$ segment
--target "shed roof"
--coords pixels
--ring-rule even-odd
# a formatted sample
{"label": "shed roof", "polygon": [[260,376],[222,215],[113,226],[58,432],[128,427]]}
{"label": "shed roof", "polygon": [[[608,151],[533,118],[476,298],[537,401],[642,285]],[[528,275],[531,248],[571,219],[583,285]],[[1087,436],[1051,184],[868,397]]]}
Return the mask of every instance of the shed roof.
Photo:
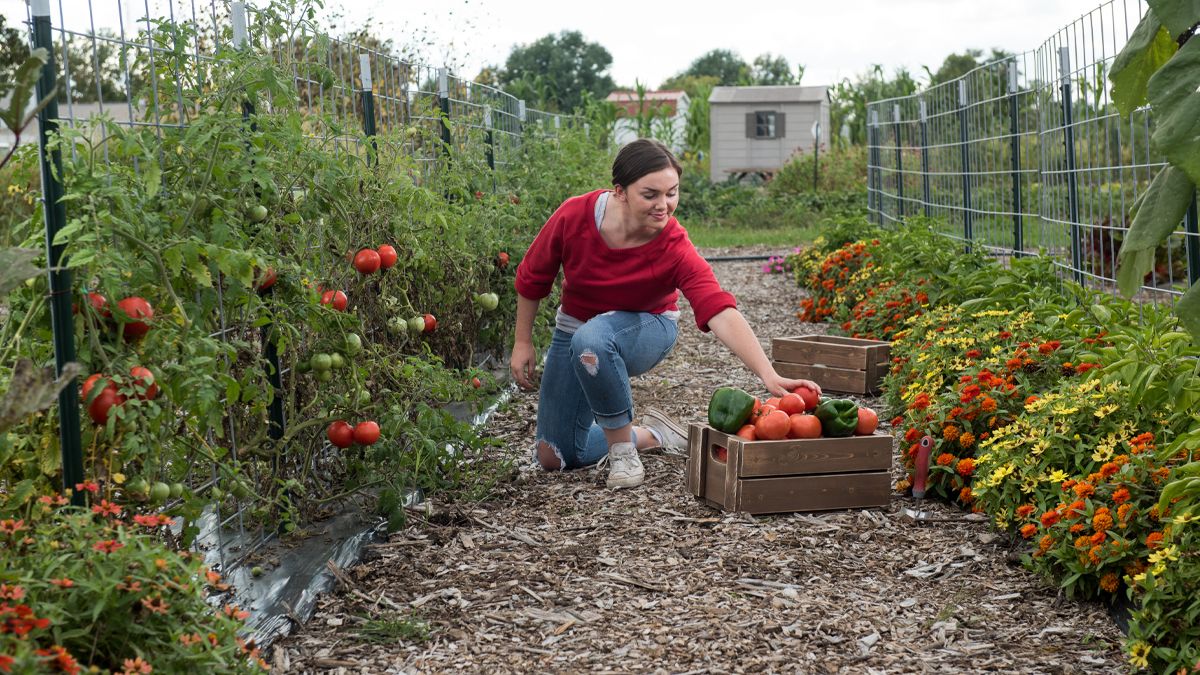
{"label": "shed roof", "polygon": [[775,85],[777,86],[746,86],[714,87],[708,99],[709,103],[754,103],[777,102],[819,102],[827,99],[828,86]]}

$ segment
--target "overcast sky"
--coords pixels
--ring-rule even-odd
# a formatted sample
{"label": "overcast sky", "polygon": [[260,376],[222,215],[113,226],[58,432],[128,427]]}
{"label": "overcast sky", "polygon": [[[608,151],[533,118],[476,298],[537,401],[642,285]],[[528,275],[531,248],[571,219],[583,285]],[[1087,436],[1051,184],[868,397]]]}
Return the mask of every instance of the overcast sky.
{"label": "overcast sky", "polygon": [[[484,64],[502,64],[512,47],[563,30],[580,30],[587,40],[603,45],[614,57],[610,73],[619,85],[632,85],[636,79],[655,87],[709,49],[724,48],[738,52],[747,62],[765,52],[786,57],[790,64],[805,64],[804,85],[829,84],[865,71],[878,62],[889,74],[902,65],[920,77],[922,64],[935,70],[947,54],[971,48],[999,48],[1016,52],[1034,49],[1062,27],[1097,7],[1097,0],[1008,0],[999,3],[974,0],[761,0],[747,3],[665,0],[649,3],[590,3],[543,0],[417,0],[358,2],[326,0],[328,20],[353,27],[371,19],[379,35],[392,37],[399,46],[426,44],[419,53],[431,65],[452,61],[462,76],[473,77]],[[60,5],[74,28],[88,30],[88,3],[82,0],[50,0],[56,24]],[[91,0],[95,26],[116,26],[118,0]],[[0,0],[0,10],[11,20],[23,20],[26,12],[24,0]],[[144,0],[122,3],[127,22],[144,14]],[[195,5],[207,6],[207,0],[194,0]]]}

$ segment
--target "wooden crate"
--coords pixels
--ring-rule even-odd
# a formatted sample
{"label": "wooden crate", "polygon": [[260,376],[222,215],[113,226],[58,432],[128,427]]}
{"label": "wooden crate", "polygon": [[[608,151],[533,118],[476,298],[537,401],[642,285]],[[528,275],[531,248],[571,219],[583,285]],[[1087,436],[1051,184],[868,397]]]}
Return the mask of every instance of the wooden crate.
{"label": "wooden crate", "polygon": [[890,369],[890,342],[822,335],[773,338],[772,344],[772,357],[775,370],[784,377],[811,379],[827,391],[860,394],[879,394],[882,379]]}
{"label": "wooden crate", "polygon": [[[768,441],[748,441],[705,425],[689,425],[689,457],[687,467],[687,480],[689,491],[709,504],[727,511],[742,511],[754,514],[875,507],[888,506],[891,490],[892,436],[879,433],[869,436]],[[725,462],[718,461],[716,451],[719,446],[729,451]]]}

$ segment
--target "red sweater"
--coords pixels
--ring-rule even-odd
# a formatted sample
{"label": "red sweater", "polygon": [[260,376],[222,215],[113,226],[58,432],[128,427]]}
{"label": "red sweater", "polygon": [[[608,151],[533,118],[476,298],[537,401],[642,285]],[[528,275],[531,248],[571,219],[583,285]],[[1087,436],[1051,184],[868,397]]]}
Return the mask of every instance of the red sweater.
{"label": "red sweater", "polygon": [[562,304],[565,313],[583,322],[606,311],[633,311],[655,313],[677,310],[678,290],[682,290],[692,306],[698,328],[707,333],[709,320],[723,309],[737,306],[734,296],[721,288],[709,264],[699,255],[682,225],[673,217],[652,241],[634,248],[611,249],[602,238],[596,224],[594,208],[602,189],[566,200],[548,220],[531,245],[517,269],[515,287],[518,293],[526,298],[538,300],[548,296],[561,266],[563,271]]}

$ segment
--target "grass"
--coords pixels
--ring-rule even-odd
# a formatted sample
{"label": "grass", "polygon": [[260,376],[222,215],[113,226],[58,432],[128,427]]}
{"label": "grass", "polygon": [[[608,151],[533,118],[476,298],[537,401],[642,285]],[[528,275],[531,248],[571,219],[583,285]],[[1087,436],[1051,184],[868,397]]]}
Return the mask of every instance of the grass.
{"label": "grass", "polygon": [[428,623],[415,617],[394,617],[368,620],[357,628],[358,637],[367,642],[378,644],[394,644],[401,641],[414,642],[425,642],[432,636],[432,629]]}
{"label": "grass", "polygon": [[686,227],[694,245],[698,247],[721,248],[762,245],[789,249],[799,245],[810,242],[819,234],[819,229],[808,226],[795,226],[765,229],[749,228],[733,228],[704,224],[697,224]]}

